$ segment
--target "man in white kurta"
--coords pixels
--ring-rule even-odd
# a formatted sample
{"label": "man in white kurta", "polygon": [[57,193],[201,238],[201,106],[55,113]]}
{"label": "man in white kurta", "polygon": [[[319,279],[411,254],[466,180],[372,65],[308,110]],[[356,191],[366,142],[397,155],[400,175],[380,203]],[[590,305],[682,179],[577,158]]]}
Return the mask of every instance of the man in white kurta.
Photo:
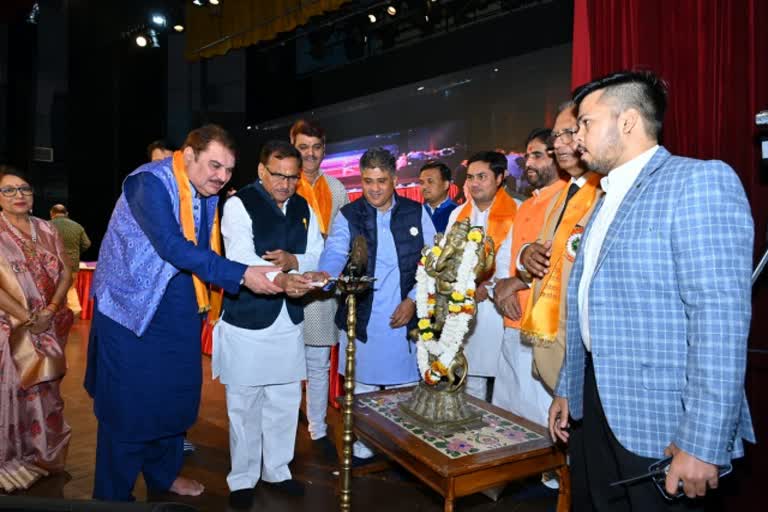
{"label": "man in white kurta", "polygon": [[[317,220],[303,198],[294,195],[300,171],[301,158],[296,149],[283,141],[265,144],[259,166],[260,181],[243,188],[225,203],[222,221],[222,233],[228,258],[257,265],[276,264],[276,272],[267,275],[285,288],[286,294],[267,296],[246,295],[242,290],[238,297],[225,299],[222,318],[214,328],[213,373],[225,385],[229,420],[231,467],[227,480],[230,491],[250,490],[261,479],[270,483],[288,482],[292,477],[288,466],[293,457],[301,395],[301,382],[306,375],[302,329],[303,309],[299,298],[311,288],[310,280],[299,273],[315,269],[323,244]],[[269,309],[273,315],[260,322],[272,322],[261,328],[249,328],[260,321],[258,317]],[[285,248],[306,246],[301,253],[293,253]]]}
{"label": "man in white kurta", "polygon": [[[485,232],[493,237],[496,254],[496,267],[509,268],[509,252],[498,252],[502,242],[510,236],[517,208],[516,202],[501,188],[507,168],[507,158],[500,153],[487,151],[475,154],[468,161],[466,186],[470,195],[468,203],[453,210],[450,216],[446,229],[446,234],[456,221],[468,218],[473,226],[481,226]],[[478,286],[476,296],[477,302],[477,315],[465,342],[463,349],[469,365],[469,372],[466,382],[466,393],[483,400],[488,400],[488,384],[496,375],[504,330],[503,318],[488,295],[486,286],[491,283],[484,279]]]}

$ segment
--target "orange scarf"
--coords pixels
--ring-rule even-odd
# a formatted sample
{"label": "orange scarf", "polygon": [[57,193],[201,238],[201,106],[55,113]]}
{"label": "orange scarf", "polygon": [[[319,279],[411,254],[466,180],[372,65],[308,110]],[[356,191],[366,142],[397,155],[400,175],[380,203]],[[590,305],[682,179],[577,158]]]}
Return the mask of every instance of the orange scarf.
{"label": "orange scarf", "polygon": [[[517,211],[517,204],[503,189],[499,189],[492,204],[488,218],[486,229],[486,233],[491,236],[494,242],[495,253],[498,253],[500,247],[509,232],[515,219]],[[457,223],[471,217],[474,201],[468,201],[462,208],[456,220]]]}
{"label": "orange scarf", "polygon": [[333,201],[332,194],[324,175],[320,175],[313,185],[311,184],[302,173],[296,192],[304,198],[312,209],[317,218],[320,230],[323,235],[327,235],[330,227],[331,215]]}
{"label": "orange scarf", "polygon": [[[591,173],[586,182],[567,204],[561,221],[554,236],[551,249],[550,270],[538,283],[534,282],[532,287],[540,291],[527,302],[521,326],[521,339],[535,345],[544,345],[552,343],[556,340],[559,327],[563,284],[562,279],[563,266],[565,258],[573,261],[581,240],[583,228],[577,224],[591,208],[596,199],[601,176],[596,173]],[[555,220],[553,215],[559,215],[568,190],[564,189],[558,198],[545,225],[550,225]]]}
{"label": "orange scarf", "polygon": [[[182,151],[176,151],[173,155],[172,166],[179,193],[180,204],[179,208],[180,222],[184,236],[188,240],[197,244],[197,238],[195,232],[195,222],[193,213],[192,188],[187,174]],[[214,324],[220,315],[222,300],[222,292],[218,289],[212,294],[208,286],[197,276],[193,274],[193,282],[199,313],[208,312],[208,320]],[[216,211],[210,236],[210,249],[218,255],[222,254],[220,225],[218,211]]]}

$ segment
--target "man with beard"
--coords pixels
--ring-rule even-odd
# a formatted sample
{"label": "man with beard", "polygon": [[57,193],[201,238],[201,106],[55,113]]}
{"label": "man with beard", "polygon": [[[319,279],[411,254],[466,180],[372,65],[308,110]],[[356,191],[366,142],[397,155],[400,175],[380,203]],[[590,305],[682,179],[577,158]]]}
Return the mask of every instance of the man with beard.
{"label": "man with beard", "polygon": [[213,283],[234,294],[243,285],[256,293],[271,294],[283,291],[264,276],[265,267],[251,267],[222,258],[217,211],[217,195],[231,177],[235,161],[234,143],[228,133],[217,125],[207,125],[190,132],[181,150],[168,158],[142,165],[126,178],[100,249],[99,262],[94,278],[95,310],[91,327],[85,385],[94,402],[94,411],[98,419],[94,499],[130,501],[137,476],[142,472],[149,490],[187,495],[201,495],[204,487],[198,482],[179,475],[183,457],[183,434],[197,419],[202,381],[201,336],[203,313],[217,320],[219,312],[206,283]]}
{"label": "man with beard", "polygon": [[[324,292],[318,288],[305,296],[304,322],[303,332],[307,370],[306,399],[306,414],[310,436],[318,450],[328,456],[335,456],[335,448],[327,436],[326,412],[328,407],[330,358],[331,348],[338,343],[339,332],[333,319],[338,305],[333,292]],[[306,120],[298,120],[290,129],[290,141],[302,156],[302,169],[296,192],[305,199],[313,211],[323,238],[327,237],[334,219],[340,208],[349,202],[347,191],[340,181],[323,173],[320,168],[325,154],[325,133],[322,128]],[[270,255],[265,259],[270,260]]]}
{"label": "man with beard", "polygon": [[525,245],[535,241],[544,223],[547,209],[552,199],[566,186],[567,182],[561,179],[550,147],[551,129],[535,129],[529,136],[526,142],[525,164],[526,178],[534,189],[533,196],[524,202],[518,210],[511,237],[500,249],[501,253],[509,253],[510,266],[497,266],[495,277],[494,302],[505,317],[505,330],[493,394],[493,403],[511,412],[545,426],[551,396],[541,381],[532,375],[532,348],[520,341],[521,314],[527,304],[530,293],[528,286],[520,277],[527,278],[519,262],[520,249]]}
{"label": "man with beard", "polygon": [[579,130],[574,138],[587,168],[601,174],[605,196],[587,227],[569,282],[566,354],[548,419],[552,436],[568,442],[568,419],[582,420],[583,435],[572,439],[571,469],[586,489],[574,510],[704,510],[705,501],[665,500],[650,478],[627,486],[609,486],[611,482],[646,473],[651,463],[665,456],[672,456],[663,486],[668,495],[703,496],[718,485],[718,467],[743,454],[742,440],[755,441],[744,389],[747,343],[750,322],[753,227],[749,204],[738,176],[721,161],[703,161],[674,156],[658,144],[667,100],[666,85],[650,72],[620,72],[591,82],[575,91]]}
{"label": "man with beard", "polygon": [[531,286],[532,294],[523,313],[521,329],[521,340],[533,347],[534,373],[539,376],[549,391],[554,392],[565,352],[565,291],[584,228],[602,194],[599,184],[600,175],[586,168],[575,149],[573,138],[577,128],[574,104],[569,101],[561,106],[555,121],[552,137],[555,158],[560,169],[570,176],[568,187],[564,189],[552,199],[545,214],[546,221],[536,241],[521,249],[521,262],[526,271],[535,278]]}
{"label": "man with beard", "polygon": [[[496,256],[495,265],[508,268],[510,252],[498,250],[503,242],[510,237],[517,210],[517,204],[505,191],[502,186],[507,167],[507,158],[500,152],[486,151],[475,154],[469,158],[466,178],[471,200],[451,214],[447,231],[456,223],[468,218],[473,226],[481,226],[493,239]],[[464,350],[469,366],[469,372],[466,382],[466,392],[482,400],[488,400],[488,382],[496,376],[504,327],[503,320],[496,307],[489,298],[487,287],[495,271],[491,267],[486,275],[478,276],[475,298],[478,304],[476,319],[466,341]]]}

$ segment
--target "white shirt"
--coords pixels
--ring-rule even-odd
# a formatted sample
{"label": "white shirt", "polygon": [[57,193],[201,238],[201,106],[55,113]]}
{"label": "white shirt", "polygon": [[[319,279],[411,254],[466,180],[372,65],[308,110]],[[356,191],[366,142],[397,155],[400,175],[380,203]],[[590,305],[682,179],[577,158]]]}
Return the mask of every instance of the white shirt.
{"label": "white shirt", "polygon": [[583,342],[587,351],[591,351],[591,342],[589,326],[588,293],[602,246],[608,230],[624,198],[643,169],[656,152],[659,146],[657,145],[609,172],[609,174],[601,179],[601,185],[605,194],[602,206],[592,222],[588,236],[582,242],[582,249],[584,260],[584,267],[578,290],[578,305],[580,328]]}
{"label": "white shirt", "polygon": [[[495,377],[501,350],[504,328],[503,318],[493,302],[493,287],[487,287],[489,298],[477,304],[477,312],[474,324],[468,333],[464,346],[464,352],[469,364],[469,374],[473,376]],[[496,271],[495,276],[502,274],[508,276],[511,254],[511,225],[505,237],[504,244],[509,243],[505,251],[501,246],[496,256]],[[482,226],[486,231],[489,216],[493,203],[484,211],[480,211],[476,204],[472,203],[472,211],[470,217],[470,221],[473,226]],[[459,206],[451,213],[447,226],[446,233],[456,221],[463,206]],[[507,194],[502,188],[496,194]]]}
{"label": "white shirt", "polygon": [[[212,375],[214,379],[218,377],[223,384],[251,386],[288,383],[304,379],[306,375],[302,324],[294,324],[289,315],[284,301],[281,311],[272,325],[263,329],[245,329],[229,324],[222,319],[215,325],[213,340]],[[221,227],[227,258],[248,265],[273,265],[255,253],[251,219],[239,197],[230,197],[224,205]],[[315,270],[324,244],[315,215],[310,208],[310,217],[308,225],[306,253],[296,255],[300,272]],[[279,272],[266,274],[272,281]],[[281,208],[285,214],[289,199]]]}
{"label": "white shirt", "polygon": [[[509,271],[511,255],[512,231],[511,227],[505,239],[500,246],[495,258],[495,262],[496,270],[494,276],[497,280],[509,277]],[[484,211],[480,211],[471,199],[472,205],[472,209],[470,221],[473,226],[482,226],[485,231],[487,226],[487,222],[493,203]],[[460,205],[451,212],[446,229],[446,234],[455,222],[465,205]],[[506,193],[502,188],[497,193]]]}

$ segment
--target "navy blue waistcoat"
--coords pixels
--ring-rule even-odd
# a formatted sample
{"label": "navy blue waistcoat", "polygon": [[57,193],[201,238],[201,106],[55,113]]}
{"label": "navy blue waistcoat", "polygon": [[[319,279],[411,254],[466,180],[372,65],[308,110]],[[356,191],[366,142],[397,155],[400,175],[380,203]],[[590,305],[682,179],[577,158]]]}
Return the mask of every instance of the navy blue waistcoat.
{"label": "navy blue waistcoat", "polygon": [[[306,200],[298,195],[292,196],[288,202],[285,215],[277,206],[275,202],[257,181],[243,188],[237,193],[252,221],[253,238],[255,254],[262,256],[266,251],[281,249],[293,254],[303,254],[306,250],[310,212]],[[285,300],[289,315],[294,324],[302,322],[304,318],[302,300],[292,299],[283,294],[271,295],[261,295],[255,294],[242,285],[237,296],[225,295],[223,320],[235,326],[247,329],[263,329],[273,324],[279,315]]]}
{"label": "navy blue waistcoat", "polygon": [[[424,242],[422,227],[422,204],[406,198],[398,196],[391,214],[390,228],[392,232],[398,259],[401,299],[405,298],[416,282],[416,272]],[[368,265],[367,272],[370,277],[375,275],[377,243],[377,210],[362,197],[341,208],[340,212],[348,222],[351,242],[358,235],[363,235],[368,245]],[[370,317],[374,293],[373,288],[358,297],[357,310],[356,338],[363,342],[367,341],[367,327]],[[341,301],[336,316],[336,324],[341,330],[346,330],[347,309],[345,301]],[[417,319],[415,315],[407,327],[408,332],[416,326]],[[411,231],[414,226],[419,232],[414,236]]]}

